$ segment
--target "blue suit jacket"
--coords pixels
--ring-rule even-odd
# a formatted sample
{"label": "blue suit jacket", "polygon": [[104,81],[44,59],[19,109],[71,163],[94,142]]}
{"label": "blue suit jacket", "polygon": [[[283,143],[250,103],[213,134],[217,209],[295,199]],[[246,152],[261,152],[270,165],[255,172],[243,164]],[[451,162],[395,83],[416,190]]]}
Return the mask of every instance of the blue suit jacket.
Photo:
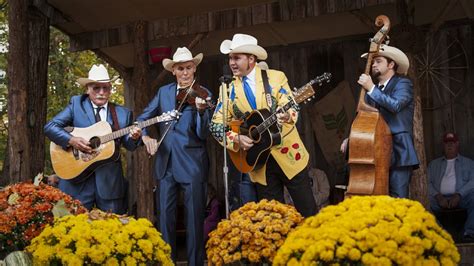
{"label": "blue suit jacket", "polygon": [[[155,157],[155,178],[162,179],[169,164],[170,158],[172,158],[171,169],[174,177],[177,182],[187,183],[191,180],[199,181],[203,182],[207,180],[208,166],[209,163],[206,148],[206,140],[209,133],[208,125],[212,116],[211,111],[207,109],[201,116],[194,107],[186,104],[178,121],[174,121],[172,126],[161,144]],[[137,121],[143,121],[168,111],[173,111],[176,107],[176,103],[177,83],[170,83],[160,88],[155,96],[145,109],[141,115],[137,117]],[[158,124],[159,132],[164,132],[168,125],[165,122]],[[145,129],[143,135],[147,134]]]}
{"label": "blue suit jacket", "polygon": [[418,166],[419,162],[417,156],[413,141],[413,117],[414,113],[413,86],[411,81],[406,78],[398,76],[393,76],[383,91],[376,87],[373,90],[370,95],[367,95],[366,100],[368,103],[374,105],[379,110],[390,129],[392,134],[393,144],[392,161],[391,165],[396,167],[401,166]]}
{"label": "blue suit jacket", "polygon": [[[44,126],[45,133],[48,138],[56,144],[66,148],[72,135],[65,131],[64,128],[70,126],[84,128],[95,124],[95,120],[93,108],[87,94],[76,96],[71,97],[69,105]],[[102,199],[115,199],[122,198],[125,194],[126,187],[120,159],[116,161],[106,164],[96,169],[95,174],[97,191]],[[133,123],[132,116],[132,112],[126,108],[115,104],[119,128],[127,127]],[[81,193],[84,183],[76,183],[65,180],[60,180],[59,187],[62,191],[75,197]],[[133,140],[128,135],[121,137],[121,143],[129,150],[134,150],[137,146]],[[112,125],[112,116],[108,107],[107,121]]]}
{"label": "blue suit jacket", "polygon": [[[474,161],[464,156],[458,155],[455,161],[455,168],[456,182],[455,191],[463,197],[474,191]],[[432,199],[440,192],[441,184],[442,179],[446,170],[447,164],[446,158],[444,156],[431,161],[428,167],[429,195]]]}

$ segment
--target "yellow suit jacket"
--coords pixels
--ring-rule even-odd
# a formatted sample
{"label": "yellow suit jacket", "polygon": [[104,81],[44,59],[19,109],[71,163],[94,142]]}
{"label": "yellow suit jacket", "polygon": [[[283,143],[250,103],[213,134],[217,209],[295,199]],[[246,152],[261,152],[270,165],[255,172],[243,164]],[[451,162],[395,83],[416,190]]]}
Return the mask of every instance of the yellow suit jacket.
{"label": "yellow suit jacket", "polygon": [[[309,159],[309,155],[296,129],[295,124],[299,113],[295,109],[290,109],[290,115],[292,119],[290,123],[284,123],[282,127],[282,143],[271,148],[271,153],[288,178],[291,179],[306,167]],[[253,111],[246,97],[240,77],[234,77],[235,79],[229,86],[228,90],[224,95],[220,95],[213,117],[210,127],[213,136],[223,145],[223,115],[228,123],[233,119],[239,119],[243,117],[245,113]],[[265,91],[260,67],[256,66],[256,89],[255,93],[257,109],[269,109],[273,113],[277,107],[281,107],[289,101],[288,97],[292,96],[288,83],[287,77],[283,72],[275,70],[267,70],[273,103],[272,109],[270,109],[265,98]],[[266,186],[266,166],[249,173],[252,181]],[[234,141],[238,134],[226,128],[225,133],[227,148],[233,151],[238,151],[239,148]]]}

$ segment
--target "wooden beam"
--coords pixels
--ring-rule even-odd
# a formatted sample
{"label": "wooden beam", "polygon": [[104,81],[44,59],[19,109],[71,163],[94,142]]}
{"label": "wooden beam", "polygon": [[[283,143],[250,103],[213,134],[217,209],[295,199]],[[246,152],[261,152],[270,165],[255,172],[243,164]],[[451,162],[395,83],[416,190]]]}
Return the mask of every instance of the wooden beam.
{"label": "wooden beam", "polygon": [[372,18],[366,14],[366,13],[361,10],[354,10],[349,12],[351,14],[357,18],[358,18],[361,23],[363,24],[369,29],[374,32],[376,32],[380,29],[376,27],[375,22],[375,18]]}
{"label": "wooden beam", "polygon": [[31,0],[31,5],[35,7],[50,20],[50,24],[59,28],[62,28],[58,25],[65,23],[69,23],[73,21],[71,18],[66,16],[58,10],[49,4],[48,4],[46,0]]}
{"label": "wooden beam", "polygon": [[472,4],[472,0],[460,0],[460,3],[468,18],[473,19],[474,19],[474,12]]}
{"label": "wooden beam", "polygon": [[128,69],[117,61],[101,50],[99,49],[92,50],[97,56],[105,61],[110,65],[116,70],[117,70],[122,78],[127,80],[131,79],[132,71],[131,69]]}
{"label": "wooden beam", "polygon": [[[160,19],[149,22],[148,33],[147,31],[149,41],[154,41],[172,37],[186,36],[206,32],[237,29],[238,28],[277,22],[290,21],[294,20],[298,21],[304,18],[314,17],[325,14],[348,11],[369,6],[391,3],[395,3],[395,0],[357,1],[357,4],[352,1],[334,1],[332,5],[325,4],[326,0],[306,0],[298,1],[278,0],[280,1],[269,3],[259,4],[248,7],[241,7],[228,10],[208,12],[184,17],[170,18]],[[109,47],[127,44],[133,42],[132,37],[133,33],[130,29],[128,24],[123,24],[113,28],[104,29],[99,31],[87,32],[71,35],[71,39],[70,50],[76,51]]]}
{"label": "wooden beam", "polygon": [[428,38],[438,30],[439,28],[444,22],[446,16],[459,1],[460,0],[449,0],[451,1],[447,1],[444,7],[445,8],[442,8],[436,18],[431,25],[428,32],[427,37]]}

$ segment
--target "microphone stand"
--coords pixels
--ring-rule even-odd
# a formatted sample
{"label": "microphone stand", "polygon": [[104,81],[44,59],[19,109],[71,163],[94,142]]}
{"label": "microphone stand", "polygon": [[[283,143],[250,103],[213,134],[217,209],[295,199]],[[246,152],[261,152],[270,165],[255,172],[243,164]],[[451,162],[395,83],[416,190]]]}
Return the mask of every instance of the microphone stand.
{"label": "microphone stand", "polygon": [[223,140],[223,151],[224,155],[223,168],[223,173],[225,192],[225,202],[226,218],[229,219],[229,200],[228,196],[229,192],[228,183],[228,175],[227,152],[227,142],[226,138],[227,118],[227,109],[228,107],[224,97],[228,90],[229,86],[233,79],[232,75],[227,75],[225,74],[218,79],[221,83],[221,91],[220,91],[223,116],[222,130]]}

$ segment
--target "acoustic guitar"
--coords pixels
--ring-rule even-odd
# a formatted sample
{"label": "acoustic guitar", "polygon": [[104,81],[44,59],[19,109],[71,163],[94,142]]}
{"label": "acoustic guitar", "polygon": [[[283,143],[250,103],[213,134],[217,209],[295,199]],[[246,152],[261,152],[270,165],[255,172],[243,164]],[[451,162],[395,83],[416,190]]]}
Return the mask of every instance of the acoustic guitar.
{"label": "acoustic guitar", "polygon": [[141,129],[157,123],[165,122],[174,120],[179,117],[179,113],[174,110],[144,121],[137,122],[136,124],[113,132],[110,124],[106,121],[101,121],[91,126],[84,128],[65,128],[71,135],[89,140],[90,144],[94,151],[90,154],[84,153],[71,147],[65,150],[60,146],[51,141],[50,146],[50,152],[52,165],[55,172],[60,178],[77,182],[83,181],[87,178],[99,167],[105,164],[118,160],[120,157],[120,150],[118,144],[114,140],[130,133],[131,129],[136,126]]}
{"label": "acoustic guitar", "polygon": [[272,114],[268,109],[253,110],[245,119],[231,121],[229,125],[232,131],[242,135],[246,135],[253,140],[253,145],[249,150],[245,151],[241,148],[238,152],[228,151],[231,159],[238,170],[243,173],[247,173],[260,168],[267,162],[272,147],[281,143],[281,133],[279,128],[276,124],[277,120],[277,114],[285,112],[291,108],[295,108],[299,103],[311,101],[315,93],[312,85],[318,83],[320,87],[323,81],[330,82],[331,74],[326,72],[312,80],[300,88],[293,91],[293,97],[289,97],[290,101]]}

